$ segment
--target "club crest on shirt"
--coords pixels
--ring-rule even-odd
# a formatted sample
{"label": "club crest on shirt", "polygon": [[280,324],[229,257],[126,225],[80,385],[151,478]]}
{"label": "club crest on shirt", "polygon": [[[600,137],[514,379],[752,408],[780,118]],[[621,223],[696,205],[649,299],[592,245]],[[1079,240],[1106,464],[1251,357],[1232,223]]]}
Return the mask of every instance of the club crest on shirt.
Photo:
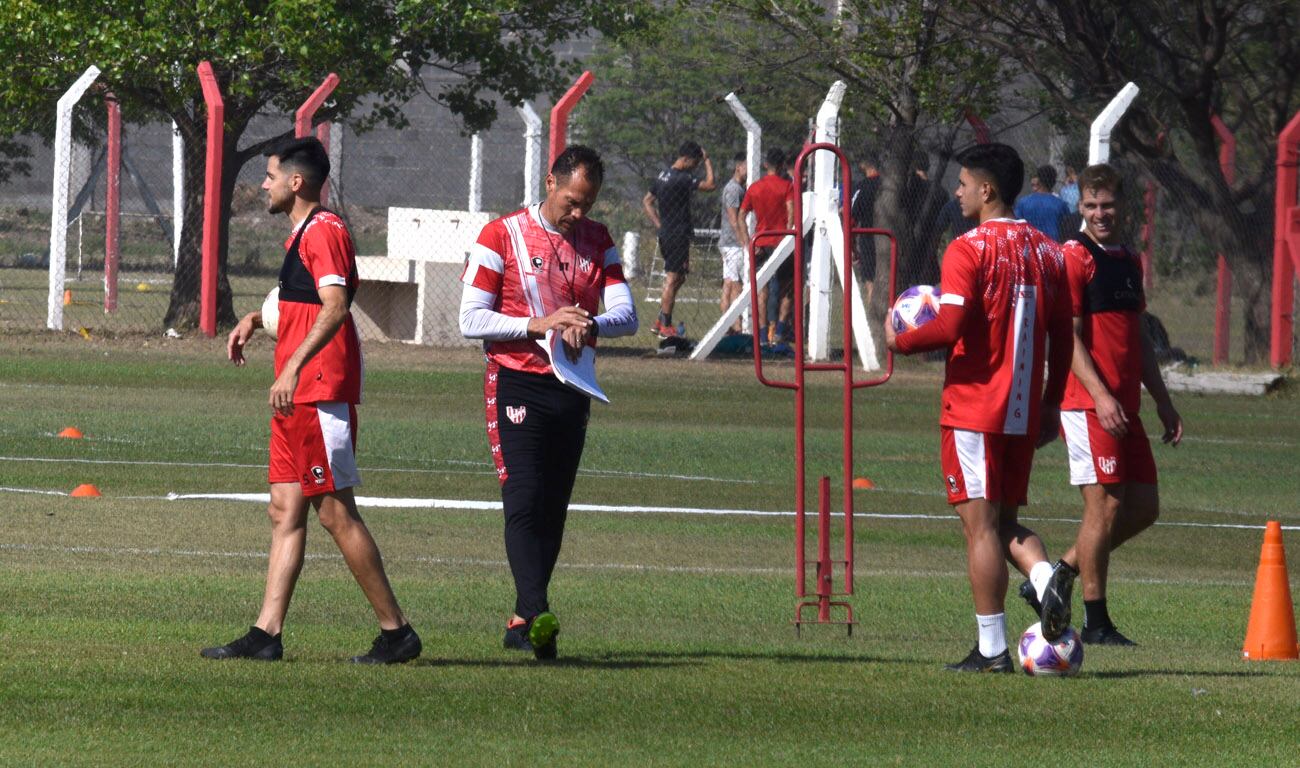
{"label": "club crest on shirt", "polygon": [[1097,462],[1099,469],[1105,474],[1109,475],[1114,474],[1117,466],[1117,461],[1116,457],[1098,457]]}
{"label": "club crest on shirt", "polygon": [[531,258],[531,263],[534,270],[540,270],[543,265],[543,261],[541,257],[535,256]]}
{"label": "club crest on shirt", "polygon": [[325,483],[325,469],[321,466],[313,466],[311,469],[311,473],[315,483],[320,485]]}
{"label": "club crest on shirt", "polygon": [[507,406],[506,409],[507,415],[511,422],[517,425],[523,423],[526,417],[526,406]]}
{"label": "club crest on shirt", "polygon": [[579,262],[580,270],[584,273],[590,273],[592,269],[592,260],[587,257],[580,257]]}
{"label": "club crest on shirt", "polygon": [[955,475],[949,474],[946,478],[948,484],[951,492],[955,494],[959,492],[959,484]]}

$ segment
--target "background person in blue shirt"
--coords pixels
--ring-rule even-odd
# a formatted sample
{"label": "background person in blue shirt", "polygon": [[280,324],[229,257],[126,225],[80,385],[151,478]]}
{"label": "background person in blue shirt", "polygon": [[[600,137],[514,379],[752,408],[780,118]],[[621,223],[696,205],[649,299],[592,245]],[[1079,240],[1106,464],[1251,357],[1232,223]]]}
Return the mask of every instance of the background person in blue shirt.
{"label": "background person in blue shirt", "polygon": [[1068,205],[1051,191],[1056,181],[1056,171],[1051,165],[1045,165],[1037,168],[1031,179],[1031,193],[1022,197],[1015,202],[1014,211],[1016,217],[1027,221],[1034,227],[1055,241],[1059,243],[1072,213]]}

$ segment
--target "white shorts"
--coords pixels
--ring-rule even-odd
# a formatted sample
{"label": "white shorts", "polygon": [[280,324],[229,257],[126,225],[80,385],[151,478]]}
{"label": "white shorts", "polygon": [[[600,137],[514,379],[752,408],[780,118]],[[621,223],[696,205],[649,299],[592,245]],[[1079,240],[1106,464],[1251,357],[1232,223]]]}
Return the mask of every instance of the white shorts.
{"label": "white shorts", "polygon": [[722,257],[722,269],[723,279],[735,282],[744,282],[742,275],[745,269],[745,249],[741,247],[718,247]]}

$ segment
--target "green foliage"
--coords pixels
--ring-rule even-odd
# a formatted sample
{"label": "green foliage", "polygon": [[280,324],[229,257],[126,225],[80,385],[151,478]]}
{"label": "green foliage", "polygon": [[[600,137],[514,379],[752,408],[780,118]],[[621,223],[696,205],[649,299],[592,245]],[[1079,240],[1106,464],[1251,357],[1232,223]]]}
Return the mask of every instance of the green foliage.
{"label": "green foliage", "polygon": [[602,41],[589,67],[598,74],[597,82],[575,115],[575,132],[640,179],[647,179],[675,157],[676,148],[685,140],[697,140],[711,155],[719,176],[729,175],[730,154],[745,148],[745,133],[722,98],[734,90],[764,129],[764,146],[797,147],[806,137],[808,116],[815,111],[830,81],[812,87],[800,77],[793,77],[789,63],[792,41],[777,29],[729,9],[686,3],[664,14],[655,25],[620,39]]}

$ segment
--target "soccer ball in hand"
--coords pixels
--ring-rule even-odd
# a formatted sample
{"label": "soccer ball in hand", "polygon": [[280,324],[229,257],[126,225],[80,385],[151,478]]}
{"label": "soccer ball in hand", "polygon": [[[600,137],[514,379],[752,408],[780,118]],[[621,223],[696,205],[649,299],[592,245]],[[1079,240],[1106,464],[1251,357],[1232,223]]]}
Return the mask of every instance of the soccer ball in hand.
{"label": "soccer ball in hand", "polygon": [[900,333],[917,328],[937,318],[939,313],[940,305],[939,298],[941,294],[931,285],[917,285],[907,289],[899,295],[892,308],[890,315],[895,333]]}
{"label": "soccer ball in hand", "polygon": [[1056,641],[1048,641],[1042,636],[1040,623],[1035,623],[1024,632],[1018,646],[1018,655],[1022,669],[1030,676],[1072,676],[1078,673],[1083,661],[1083,643],[1074,628],[1070,626]]}
{"label": "soccer ball in hand", "polygon": [[278,285],[267,294],[261,308],[261,319],[263,328],[271,338],[277,338],[277,331],[279,310],[278,306],[279,300],[279,287]]}

